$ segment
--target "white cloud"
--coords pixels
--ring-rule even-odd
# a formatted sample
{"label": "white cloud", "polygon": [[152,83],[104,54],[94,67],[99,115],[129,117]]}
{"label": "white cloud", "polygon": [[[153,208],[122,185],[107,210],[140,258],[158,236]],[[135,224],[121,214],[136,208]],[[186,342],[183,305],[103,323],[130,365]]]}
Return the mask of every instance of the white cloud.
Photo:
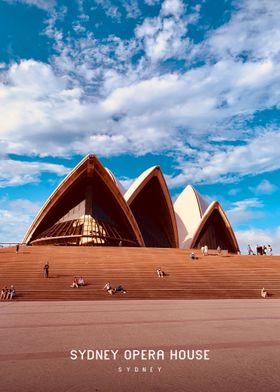
{"label": "white cloud", "polygon": [[52,10],[55,6],[56,5],[56,1],[54,0],[3,0],[9,3],[20,3],[32,6],[35,6],[46,11]]}
{"label": "white cloud", "polygon": [[88,21],[90,19],[88,15],[85,13],[84,4],[84,0],[76,0],[78,4],[79,13],[78,18],[81,21]]}
{"label": "white cloud", "polygon": [[2,99],[2,104],[0,108],[0,115],[2,119],[0,126],[0,139],[5,143],[6,153],[48,155],[65,155],[67,148],[64,149],[69,141],[77,140],[80,131],[80,127],[83,127],[83,116],[87,117],[86,112],[90,111],[89,107],[80,103],[81,95],[81,90],[78,88],[67,88],[67,81],[63,77],[59,77],[55,75],[52,68],[48,65],[30,60],[20,62],[20,64],[13,64],[8,72],[2,76],[3,83],[0,86],[0,95]]}
{"label": "white cloud", "polygon": [[56,27],[56,23],[58,22],[62,22],[67,12],[67,7],[65,6],[61,6],[59,7],[53,8],[44,22],[45,26],[46,26],[42,33],[46,35],[46,36],[53,39],[56,44],[56,49],[57,51],[58,47],[62,46],[63,34],[61,26],[60,28]]}
{"label": "white cloud", "polygon": [[185,183],[198,183],[203,182],[207,183],[224,182],[236,182],[240,176],[255,175],[268,172],[275,170],[280,169],[280,154],[278,146],[280,142],[280,134],[278,129],[276,130],[268,130],[264,133],[248,141],[245,145],[225,147],[220,152],[220,148],[216,148],[212,153],[198,154],[195,160],[189,161],[182,160],[180,165],[181,173],[168,179],[171,186],[179,186]]}
{"label": "white cloud", "polygon": [[233,196],[235,196],[242,191],[241,188],[232,188],[228,191],[228,195]]}
{"label": "white cloud", "polygon": [[59,176],[62,176],[68,173],[69,169],[62,165],[42,162],[32,162],[0,158],[0,188],[23,185],[29,183],[35,183],[39,182],[41,173],[44,172],[53,173]]}
{"label": "white cloud", "polygon": [[30,60],[25,60],[18,64],[12,65],[8,72],[2,73],[2,83],[0,87],[0,95],[3,99],[0,114],[3,120],[0,126],[1,141],[5,144],[5,153],[63,156],[68,155],[74,152],[82,154],[93,151],[102,154],[113,154],[130,151],[139,154],[143,154],[150,151],[160,150],[163,146],[167,146],[169,131],[166,127],[161,133],[156,122],[149,125],[148,113],[143,117],[138,103],[137,112],[134,114],[129,102],[123,101],[122,105],[116,106],[114,102],[115,95],[119,93],[119,100],[122,95],[128,95],[125,88],[104,100],[85,96],[85,91],[80,87],[73,87],[65,77],[56,75],[51,66]]}
{"label": "white cloud", "polygon": [[159,3],[160,0],[144,0],[145,4],[152,6],[158,3]]}
{"label": "white cloud", "polygon": [[[2,101],[0,113],[3,120],[0,126],[0,138],[6,145],[6,153],[64,156],[74,153],[94,152],[106,155],[128,152],[142,154],[173,149],[178,154],[186,148],[186,141],[192,145],[192,153],[198,157],[187,164],[183,156],[180,166],[182,171],[180,179],[186,182],[216,181],[230,173],[237,175],[255,174],[279,168],[279,153],[276,146],[279,142],[279,133],[277,129],[257,130],[260,135],[240,146],[223,146],[222,141],[229,134],[233,134],[232,129],[224,130],[223,126],[229,115],[250,114],[255,110],[278,102],[276,83],[279,78],[280,70],[274,69],[274,73],[262,79],[261,87],[255,85],[247,88],[247,94],[237,84],[244,76],[243,64],[239,64],[241,70],[233,83],[230,78],[231,71],[236,65],[231,62],[225,63],[221,62],[213,66],[206,65],[189,71],[184,74],[175,73],[152,77],[142,80],[133,80],[132,72],[128,72],[126,78],[116,71],[103,69],[105,97],[89,95],[83,86],[70,79],[66,74],[67,62],[62,65],[64,72],[55,69],[50,65],[30,60],[25,60],[11,66],[8,71],[4,70],[1,75],[0,94]],[[211,146],[206,139],[213,134],[218,139],[219,135],[223,136],[218,147]],[[222,94],[228,103],[226,108],[219,106],[219,98]],[[242,129],[235,132],[238,139],[244,138]],[[227,94],[223,93],[226,82],[231,89]],[[84,71],[80,67],[80,72],[88,73],[88,79],[92,77],[87,67]],[[173,179],[174,186],[178,181],[178,177]],[[70,62],[69,73],[74,65]]]}
{"label": "white cloud", "polygon": [[193,9],[198,12],[200,12],[201,8],[202,5],[200,4],[195,4],[197,5],[193,6]]}
{"label": "white cloud", "polygon": [[238,9],[232,16],[229,22],[220,27],[211,34],[209,34],[209,38],[206,43],[209,51],[217,58],[224,58],[231,57],[239,59],[246,58],[256,61],[267,59],[278,58],[280,33],[279,24],[280,4],[278,1],[270,0],[243,0],[237,2]]}
{"label": "white cloud", "polygon": [[165,16],[173,16],[177,18],[179,18],[183,15],[184,9],[184,3],[180,0],[165,0],[162,5],[161,12],[162,15]]}
{"label": "white cloud", "polygon": [[263,206],[263,203],[259,200],[255,198],[250,198],[252,199],[247,199],[239,201],[234,202],[232,208],[228,209],[226,212],[229,219],[232,224],[236,224],[244,222],[253,221],[251,220],[257,219],[263,216],[263,212],[259,210],[261,210]]}
{"label": "white cloud", "polygon": [[193,15],[190,17],[184,17],[184,13],[185,7],[181,0],[165,0],[162,4],[159,16],[152,18],[146,18],[142,25],[138,26],[135,31],[136,37],[144,42],[145,55],[153,62],[157,62],[163,60],[174,57],[178,59],[186,56],[190,44],[189,40],[186,36],[188,25],[188,23],[193,22]]}
{"label": "white cloud", "polygon": [[140,9],[139,9],[137,0],[123,0],[122,4],[126,11],[126,17],[131,18],[136,18],[140,16],[141,14]]}
{"label": "white cloud", "polygon": [[2,223],[0,227],[0,243],[11,242],[19,242],[23,239],[24,234],[31,223],[34,217],[39,210],[39,204],[30,201],[25,199],[21,199],[11,200],[5,197],[0,200],[0,220]]}
{"label": "white cloud", "polygon": [[280,143],[280,134],[278,130],[267,132],[251,140],[243,146],[231,147],[224,151],[220,152],[218,151],[205,162],[202,169],[202,175],[206,179],[216,179],[228,173],[236,173],[239,175],[258,174],[273,170],[279,169],[280,165],[279,158],[279,149],[275,147]]}
{"label": "white cloud", "polygon": [[273,230],[267,229],[259,229],[253,227],[247,230],[237,231],[235,232],[242,254],[247,253],[247,246],[249,243],[255,252],[256,245],[271,245],[273,249],[273,255],[280,255],[280,226],[279,226]]}
{"label": "white cloud", "polygon": [[116,5],[115,6],[111,0],[95,0],[95,3],[102,7],[104,11],[107,16],[117,20],[120,21],[121,14],[118,7]]}
{"label": "white cloud", "polygon": [[[157,17],[146,19],[138,26],[132,39],[126,40],[111,36],[101,41],[88,32],[80,39],[67,38],[63,41],[63,35],[56,27],[56,21],[66,12],[61,9],[61,16],[52,12],[48,34],[56,40],[57,55],[52,58],[51,65],[29,59],[0,69],[1,122],[0,127],[0,139],[5,153],[47,156],[67,156],[74,154],[96,153],[100,155],[111,155],[125,153],[140,155],[148,152],[161,153],[171,149],[181,172],[176,177],[169,177],[169,183],[174,186],[203,182],[236,181],[240,175],[251,175],[279,169],[279,130],[275,127],[248,129],[245,121],[258,111],[280,106],[280,96],[278,87],[280,79],[279,48],[270,37],[278,37],[280,6],[271,2],[244,1],[233,15],[228,23],[208,34],[203,44],[196,46],[206,63],[186,71],[169,72],[159,66],[160,62],[172,57],[176,59],[189,59],[187,30],[190,16],[199,14],[187,14],[188,9],[184,2],[177,0],[164,0]],[[245,62],[239,55],[245,47],[236,41],[238,28],[242,37],[248,37],[249,55]],[[131,59],[141,51],[143,43],[146,51],[135,64]],[[224,44],[219,48],[218,42],[225,37],[232,51]],[[111,2],[98,0],[99,5],[110,7]]]}
{"label": "white cloud", "polygon": [[278,188],[277,186],[273,184],[269,181],[265,179],[264,179],[254,188],[250,187],[249,189],[253,192],[260,194],[271,194],[275,192]]}
{"label": "white cloud", "polygon": [[0,243],[11,242],[20,242],[22,239],[25,232],[30,224],[32,220],[28,214],[24,214],[22,213],[18,214],[17,211],[2,209],[0,209],[0,220],[2,224],[0,228]]}
{"label": "white cloud", "polygon": [[38,213],[38,212],[41,207],[38,203],[31,202],[30,200],[24,199],[17,199],[9,202],[9,206],[11,209],[12,210],[16,210],[22,213],[22,212],[27,213],[34,215]]}

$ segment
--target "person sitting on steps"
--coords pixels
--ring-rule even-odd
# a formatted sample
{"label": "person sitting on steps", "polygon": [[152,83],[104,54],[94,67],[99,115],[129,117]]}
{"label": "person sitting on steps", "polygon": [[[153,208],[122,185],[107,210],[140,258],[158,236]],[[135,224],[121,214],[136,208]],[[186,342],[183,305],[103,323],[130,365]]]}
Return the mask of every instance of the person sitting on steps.
{"label": "person sitting on steps", "polygon": [[126,294],[126,290],[124,289],[122,285],[120,285],[116,287],[114,291],[115,293],[119,292],[123,294]]}
{"label": "person sitting on steps", "polygon": [[165,275],[165,273],[160,269],[162,268],[158,268],[156,271],[158,277],[159,277],[163,278]]}
{"label": "person sitting on steps", "polygon": [[79,288],[78,281],[76,277],[75,277],[73,281],[71,286],[69,287],[74,288]]}
{"label": "person sitting on steps", "polygon": [[190,257],[192,260],[196,260],[196,256],[194,252],[191,252]]}
{"label": "person sitting on steps", "polygon": [[266,288],[262,288],[261,293],[261,297],[265,298],[268,297],[269,294],[268,293],[265,289]]}
{"label": "person sitting on steps", "polygon": [[0,299],[6,299],[7,293],[8,293],[8,289],[6,286],[2,288],[1,292]]}
{"label": "person sitting on steps", "polygon": [[6,296],[6,299],[8,299],[12,300],[16,294],[16,291],[13,285],[11,285],[10,290],[9,288]]}
{"label": "person sitting on steps", "polygon": [[110,295],[112,295],[116,292],[115,291],[112,287],[110,282],[107,282],[104,287],[103,289],[107,291]]}
{"label": "person sitting on steps", "polygon": [[84,286],[85,285],[85,281],[83,277],[79,277],[77,282],[78,284],[78,286]]}

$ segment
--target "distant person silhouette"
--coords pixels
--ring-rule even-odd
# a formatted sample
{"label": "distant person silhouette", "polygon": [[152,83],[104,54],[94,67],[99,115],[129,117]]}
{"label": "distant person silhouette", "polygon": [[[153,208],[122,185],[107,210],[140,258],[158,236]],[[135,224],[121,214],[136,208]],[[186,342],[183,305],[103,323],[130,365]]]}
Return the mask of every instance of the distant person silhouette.
{"label": "distant person silhouette", "polygon": [[46,264],[44,266],[43,270],[44,274],[44,278],[48,278],[49,276],[49,265],[47,261]]}
{"label": "distant person silhouette", "polygon": [[248,251],[248,255],[253,255],[253,251],[249,243],[247,247]]}
{"label": "distant person silhouette", "polygon": [[191,252],[190,257],[192,260],[196,260],[196,256],[194,252]]}
{"label": "distant person silhouette", "polygon": [[272,250],[272,249],[271,245],[268,245],[267,250],[267,254],[268,256],[272,256],[273,255]]}
{"label": "distant person silhouette", "polygon": [[265,298],[268,296],[268,292],[264,289],[266,288],[262,288],[261,293],[261,297]]}
{"label": "distant person silhouette", "polygon": [[208,247],[206,244],[204,247],[204,255],[207,256],[208,254]]}

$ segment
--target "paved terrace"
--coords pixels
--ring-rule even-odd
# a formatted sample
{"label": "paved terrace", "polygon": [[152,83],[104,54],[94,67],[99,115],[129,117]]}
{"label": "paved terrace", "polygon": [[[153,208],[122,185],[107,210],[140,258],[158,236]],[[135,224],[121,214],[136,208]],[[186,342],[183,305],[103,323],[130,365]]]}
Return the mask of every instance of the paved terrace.
{"label": "paved terrace", "polygon": [[[116,392],[152,391],[193,392],[279,392],[280,378],[280,300],[256,300],[197,300],[95,301],[7,302],[0,303],[0,342],[1,346],[0,367],[1,392],[79,392]],[[72,349],[119,350],[117,360],[70,360],[70,353]],[[200,349],[210,350],[210,361],[170,360],[167,355],[172,350]],[[128,361],[123,358],[125,350],[144,349],[163,350],[166,356],[165,360],[144,360]],[[150,370],[143,373],[143,367]]]}

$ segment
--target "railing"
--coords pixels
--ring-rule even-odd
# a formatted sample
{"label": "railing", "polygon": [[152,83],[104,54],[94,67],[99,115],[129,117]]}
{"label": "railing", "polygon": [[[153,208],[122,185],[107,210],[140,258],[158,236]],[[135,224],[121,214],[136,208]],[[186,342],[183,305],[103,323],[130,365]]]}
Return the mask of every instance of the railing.
{"label": "railing", "polygon": [[15,247],[17,245],[23,245],[22,243],[18,242],[0,242],[0,248],[9,247]]}

